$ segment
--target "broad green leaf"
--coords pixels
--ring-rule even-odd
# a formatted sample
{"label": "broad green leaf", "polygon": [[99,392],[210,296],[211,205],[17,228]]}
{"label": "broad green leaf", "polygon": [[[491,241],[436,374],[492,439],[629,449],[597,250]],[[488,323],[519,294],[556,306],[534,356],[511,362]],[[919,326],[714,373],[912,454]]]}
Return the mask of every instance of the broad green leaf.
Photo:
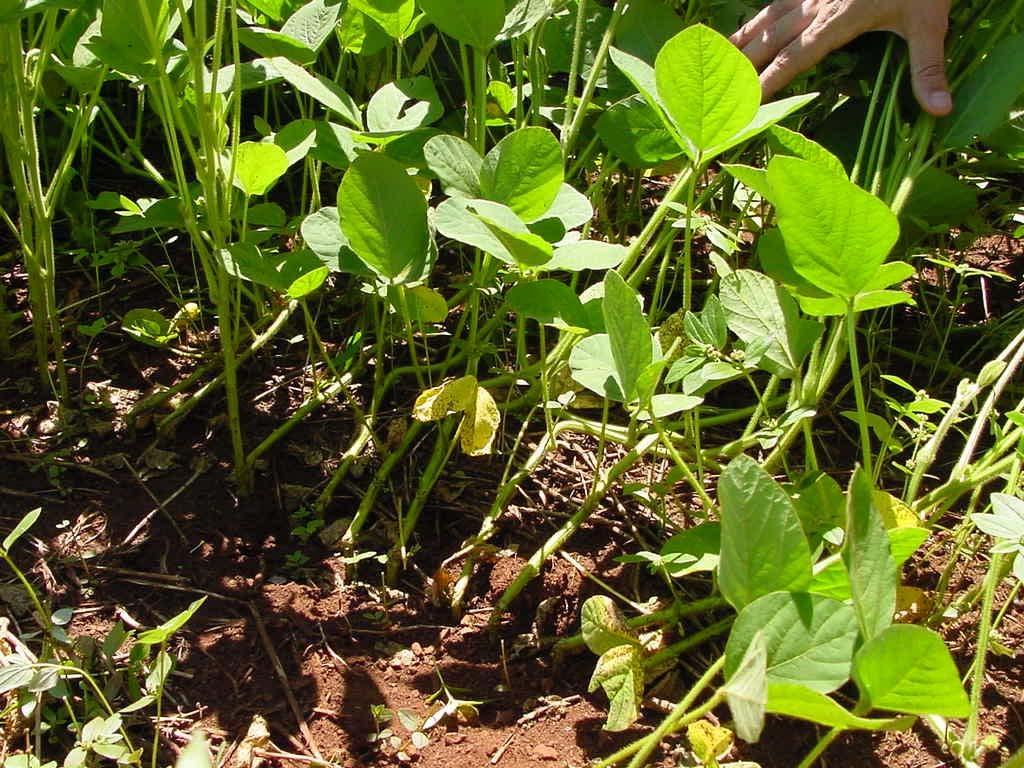
{"label": "broad green leaf", "polygon": [[578,272],[586,270],[603,271],[616,268],[621,264],[627,253],[625,246],[593,240],[582,240],[561,246],[555,250],[553,258],[543,266],[546,271],[553,271],[560,270]]}
{"label": "broad green leaf", "polygon": [[289,163],[286,153],[279,145],[269,143],[241,142],[236,151],[234,184],[247,196],[263,196],[273,184],[281,178],[288,169]]}
{"label": "broad green leaf", "polygon": [[776,124],[818,97],[816,93],[810,93],[790,97],[765,104],[760,106],[752,121],[739,131],[724,142],[708,150],[706,156],[717,156],[759,135],[767,128]]}
{"label": "broad green leaf", "polygon": [[559,193],[564,180],[563,160],[560,144],[549,130],[538,127],[528,127],[513,132],[500,141],[486,156],[480,171],[480,184],[483,197],[508,206],[527,223],[541,218],[551,207]]}
{"label": "broad green leaf", "polygon": [[310,0],[299,7],[281,28],[281,32],[302,42],[315,52],[319,51],[331,36],[337,26],[340,15],[345,5],[341,0]]}
{"label": "broad green leaf", "polygon": [[599,395],[615,401],[624,402],[629,399],[624,392],[624,387],[619,379],[608,333],[600,333],[585,338],[573,347],[569,361],[572,378],[582,386]]}
{"label": "broad green leaf", "polygon": [[415,320],[421,324],[439,323],[444,321],[448,314],[448,305],[443,296],[437,291],[425,286],[416,286],[408,291],[408,298],[412,315]]}
{"label": "broad green leaf", "polygon": [[339,192],[339,209],[342,229],[353,251],[370,267],[384,278],[395,281],[414,265],[426,258],[430,237],[427,225],[427,203],[419,186],[402,165],[384,155],[373,153],[360,156],[344,176]]}
{"label": "broad green leaf", "polygon": [[653,356],[653,340],[647,320],[639,303],[636,291],[627,284],[618,273],[613,270],[606,273],[604,281],[605,290],[603,312],[613,358],[623,392],[629,399],[636,395],[637,380],[644,369],[651,364]]}
{"label": "broad green leaf", "polygon": [[984,138],[1008,121],[1010,112],[1018,98],[1024,91],[1024,58],[1020,55],[1024,47],[1024,33],[1018,33],[1005,38],[985,52],[984,60],[957,90],[955,110],[952,116],[943,122],[948,127],[942,140],[942,147],[953,149],[965,146],[977,137]]}
{"label": "broad green leaf", "polygon": [[979,189],[975,184],[964,180],[951,173],[929,166],[919,173],[914,180],[910,195],[901,213],[902,218],[920,225],[924,228],[942,226],[947,229],[964,223],[970,215],[978,211],[979,207],[978,199]]}
{"label": "broad green leaf", "polygon": [[264,57],[283,57],[299,65],[310,65],[318,58],[316,52],[305,43],[288,34],[277,31],[254,26],[239,28],[238,33],[239,44]]}
{"label": "broad green leaf", "polygon": [[416,5],[415,0],[349,0],[349,5],[365,14],[384,30],[393,39],[404,40],[409,33],[416,14]]}
{"label": "broad green leaf", "polygon": [[451,379],[437,386],[424,391],[418,397],[413,409],[413,416],[417,421],[426,422],[438,421],[449,415],[467,410],[470,406],[478,387],[477,379],[473,376],[466,376],[456,379]]}
{"label": "broad green leaf", "polygon": [[[704,397],[674,393],[664,393],[662,394],[654,394],[650,399],[650,409],[649,416],[653,419],[662,419],[695,409],[704,402]],[[662,368],[664,364],[662,360]]]}
{"label": "broad green leaf", "polygon": [[122,319],[122,330],[134,339],[149,346],[163,348],[173,341],[178,338],[179,334],[169,319],[156,310],[145,308],[138,308],[127,311]]}
{"label": "broad green leaf", "polygon": [[504,25],[498,36],[499,40],[510,40],[524,35],[534,29],[537,25],[551,14],[556,4],[555,0],[516,0],[506,14]]}
{"label": "broad green leaf", "polygon": [[948,649],[939,635],[925,628],[912,625],[892,625],[863,646],[857,654],[854,662],[853,676],[865,701],[871,708],[920,715],[936,715],[948,717],[966,717],[970,711],[970,704],[960,681],[960,675]]}
{"label": "broad green leaf", "polygon": [[6,666],[0,668],[0,695],[19,689],[27,688],[32,682],[36,674],[35,666],[26,660],[11,656],[13,657],[8,657]]}
{"label": "broad green leaf", "polygon": [[299,277],[290,284],[286,291],[287,296],[291,299],[299,300],[305,298],[321,288],[330,274],[330,269],[326,266],[322,266],[308,272]]}
{"label": "broad green leaf", "polygon": [[853,609],[841,602],[817,595],[791,592],[776,592],[759,598],[745,606],[736,619],[727,644],[725,674],[728,680],[737,670],[754,636],[759,632],[763,633],[767,655],[766,673],[769,682],[791,682],[822,693],[828,693],[838,689],[849,679],[854,651],[860,633]]}
{"label": "broad green leaf", "polygon": [[339,211],[336,206],[327,206],[311,214],[304,219],[299,228],[306,246],[316,255],[319,260],[333,272],[341,272],[371,278],[375,275],[355,254],[351,249],[347,239],[341,231]]}
{"label": "broad green leaf", "polygon": [[719,584],[723,595],[738,611],[758,597],[777,591],[804,591],[811,581],[811,561],[809,548],[794,505],[786,492],[752,458],[742,455],[731,461],[720,477],[718,489],[722,528],[722,548],[719,569]]}
{"label": "broad green leaf", "polygon": [[187,623],[206,601],[206,596],[191,603],[188,608],[157,627],[140,633],[136,640],[137,645],[147,646],[160,645],[165,643]]}
{"label": "broad green leaf", "polygon": [[581,611],[581,622],[584,641],[591,652],[598,656],[602,655],[612,648],[622,645],[637,645],[638,641],[626,625],[625,620],[617,606],[612,599],[604,595],[597,595],[586,599]]}
{"label": "broad green leaf", "polygon": [[1024,501],[1008,494],[994,492],[991,496],[992,514],[972,514],[971,519],[978,529],[990,536],[998,539],[1016,542],[1024,542]]}
{"label": "broad green leaf", "polygon": [[[842,601],[851,601],[852,593],[849,576],[843,562],[835,561],[813,576],[808,591]],[[923,528],[895,528],[887,531],[889,539],[892,557],[897,569],[901,568],[904,564],[920,547],[928,537],[929,531]]]}
{"label": "broad green leaf", "polygon": [[505,206],[487,201],[453,197],[445,201],[436,209],[433,222],[438,231],[446,237],[480,249],[510,266],[517,266],[516,258],[480,217],[473,212],[470,208],[483,213],[487,219],[498,224],[510,232],[529,233],[526,225],[509,209]]}
{"label": "broad green leaf", "polygon": [[777,155],[768,166],[768,179],[788,257],[794,270],[809,283],[837,297],[851,299],[863,290],[875,276],[898,238],[899,228],[897,219],[885,203],[846,179],[832,173],[822,173],[814,163],[796,158]]}
{"label": "broad green leaf", "polygon": [[674,535],[668,539],[662,547],[660,554],[663,566],[668,574],[675,578],[681,578],[694,572],[712,571],[718,566],[721,546],[721,524],[714,522],[705,522]]}
{"label": "broad green leaf", "polygon": [[831,171],[846,178],[847,174],[840,160],[832,153],[821,145],[797,132],[780,126],[770,126],[767,132],[770,147],[778,154],[792,155],[810,161],[823,169]]}
{"label": "broad green leaf", "polygon": [[791,378],[798,373],[805,358],[824,330],[823,325],[815,321],[801,318],[795,300],[770,278],[758,272],[743,269],[735,271],[721,279],[719,296],[730,329],[747,345],[757,342],[767,342],[767,349],[759,364],[770,372],[784,378]]}
{"label": "broad green leaf", "polygon": [[[155,63],[166,41],[173,32],[171,3],[167,0],[103,0],[100,35],[91,39],[86,45],[105,65],[122,73],[145,78],[156,74]],[[149,20],[148,24],[141,23],[144,18]]]}
{"label": "broad green leaf", "polygon": [[599,686],[603,689],[609,700],[609,710],[604,730],[614,732],[626,730],[638,719],[644,688],[644,670],[641,651],[637,646],[630,644],[611,647],[600,656],[588,687],[588,692],[595,692]]}
{"label": "broad green leaf", "polygon": [[503,0],[474,0],[470,4],[459,0],[419,0],[419,5],[434,25],[444,33],[458,41],[481,51],[490,50],[505,25],[505,5]]}
{"label": "broad green leaf", "polygon": [[645,61],[653,63],[658,53],[669,40],[684,29],[684,22],[674,10],[662,0],[631,0],[625,11],[616,30],[615,43],[617,47]]}
{"label": "broad green leaf", "polygon": [[471,201],[469,208],[484,224],[495,238],[500,242],[511,256],[515,264],[523,271],[546,264],[553,257],[553,246],[541,237],[528,231],[521,231],[517,226],[508,227],[478,211]]}
{"label": "broad green leaf", "polygon": [[888,719],[878,719],[858,717],[842,707],[832,699],[823,694],[796,683],[776,682],[769,682],[768,689],[767,712],[804,720],[828,727],[846,730],[887,731],[898,731],[910,729],[917,720],[913,717],[904,717]]}
{"label": "broad green leaf", "polygon": [[42,509],[38,508],[25,514],[5,538],[2,544],[2,548],[5,553],[9,553],[14,544],[34,525],[41,515]]}
{"label": "broad green leaf", "polygon": [[431,137],[424,146],[424,156],[427,166],[440,179],[445,195],[476,198],[481,196],[480,183],[480,176],[483,160],[472,145],[460,137],[448,135]]}
{"label": "broad green leaf", "polygon": [[435,122],[443,115],[444,110],[433,82],[427,77],[418,76],[399,80],[384,85],[372,96],[367,107],[366,120],[368,129],[371,133],[382,134],[404,133]]}
{"label": "broad green leaf", "polygon": [[[339,41],[343,51],[362,56],[371,56],[380,52],[391,45],[393,37],[375,20],[351,2],[347,4],[337,29]],[[402,7],[415,11],[413,2],[404,2]],[[396,23],[398,27],[403,21],[399,18]],[[402,30],[409,26],[407,22]]]}
{"label": "broad green leaf", "polygon": [[[722,164],[722,168],[742,184],[766,200],[771,198],[771,189],[769,185],[766,170],[741,164]],[[777,230],[768,230],[772,232]]]}
{"label": "broad green leaf", "polygon": [[842,556],[850,581],[854,607],[864,640],[871,640],[892,623],[895,610],[898,575],[882,516],[874,504],[872,483],[864,469],[859,467],[853,475],[847,494],[847,510],[846,533]]}
{"label": "broad green leaf", "polygon": [[312,74],[302,67],[283,57],[268,58],[269,64],[289,83],[300,92],[313,99],[329,110],[337,114],[358,129],[362,130],[362,115],[352,98],[334,82],[318,74]]}
{"label": "broad green leaf", "polygon": [[652,109],[655,115],[664,122],[665,127],[672,133],[675,129],[664,112],[664,107],[659,97],[658,90],[657,76],[654,68],[647,62],[623,50],[613,47],[609,50],[609,57],[613,63],[626,77]]}
{"label": "broad green leaf", "polygon": [[741,661],[726,685],[722,689],[734,721],[734,725],[737,736],[749,743],[755,743],[759,739],[764,726],[767,700],[767,649],[764,637],[761,633],[755,633],[751,640]]}
{"label": "broad green leaf", "polygon": [[577,296],[567,284],[556,280],[537,280],[519,283],[508,290],[506,297],[510,308],[518,314],[545,324],[587,329],[587,317],[582,304]]}
{"label": "broad green leaf", "polygon": [[729,140],[753,120],[760,104],[761,90],[756,71],[748,59],[725,37],[708,27],[698,24],[688,28],[674,37],[660,50],[655,65],[658,95],[668,114],[683,137],[692,159]]}
{"label": "broad green leaf", "polygon": [[635,169],[644,169],[680,156],[682,150],[672,133],[667,129],[659,112],[640,95],[634,95],[611,106],[597,119],[596,130],[607,148],[628,166]]}
{"label": "broad green leaf", "polygon": [[[531,227],[537,227],[545,225],[551,222],[558,222],[561,226],[563,234],[590,222],[594,215],[594,210],[588,198],[569,184],[563,183],[551,205],[541,218],[531,222]],[[549,240],[554,243],[558,240]]]}

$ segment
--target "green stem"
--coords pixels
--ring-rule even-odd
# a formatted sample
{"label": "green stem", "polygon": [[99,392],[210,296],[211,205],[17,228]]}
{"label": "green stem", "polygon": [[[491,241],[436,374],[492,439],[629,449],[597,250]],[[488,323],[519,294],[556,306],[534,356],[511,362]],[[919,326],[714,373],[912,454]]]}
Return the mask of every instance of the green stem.
{"label": "green stem", "polygon": [[863,465],[868,476],[873,478],[872,456],[866,404],[864,394],[861,370],[857,348],[856,325],[856,314],[853,308],[852,299],[848,305],[845,320],[848,352],[858,413],[858,424],[861,444]]}

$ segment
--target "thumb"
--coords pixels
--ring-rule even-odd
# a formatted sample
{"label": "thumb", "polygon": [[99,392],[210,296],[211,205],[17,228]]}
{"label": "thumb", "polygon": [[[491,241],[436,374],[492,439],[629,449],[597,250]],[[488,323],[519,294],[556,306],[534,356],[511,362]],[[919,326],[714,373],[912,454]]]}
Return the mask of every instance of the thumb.
{"label": "thumb", "polygon": [[918,27],[908,37],[909,52],[913,90],[918,101],[925,111],[939,118],[952,112],[953,103],[946,75],[944,41],[946,25],[930,23]]}

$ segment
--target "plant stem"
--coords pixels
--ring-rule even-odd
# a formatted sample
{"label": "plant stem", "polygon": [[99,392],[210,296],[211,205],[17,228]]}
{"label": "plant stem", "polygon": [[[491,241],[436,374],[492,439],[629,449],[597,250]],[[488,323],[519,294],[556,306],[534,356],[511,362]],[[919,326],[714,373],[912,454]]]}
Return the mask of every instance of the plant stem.
{"label": "plant stem", "polygon": [[858,423],[862,452],[862,460],[868,477],[873,477],[871,443],[867,415],[857,343],[856,330],[856,314],[853,307],[853,300],[849,301],[845,318],[848,352],[858,413]]}
{"label": "plant stem", "polygon": [[801,761],[797,768],[810,768],[843,731],[838,728],[833,728],[826,733],[818,742],[808,755]]}

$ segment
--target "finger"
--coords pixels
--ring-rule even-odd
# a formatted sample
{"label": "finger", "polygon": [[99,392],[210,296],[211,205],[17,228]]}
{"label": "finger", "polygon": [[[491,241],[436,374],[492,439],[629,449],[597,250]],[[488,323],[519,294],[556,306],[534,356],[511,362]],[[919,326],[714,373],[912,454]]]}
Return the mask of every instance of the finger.
{"label": "finger", "polygon": [[949,114],[954,108],[946,74],[944,40],[946,32],[945,18],[917,27],[908,37],[909,52],[913,91],[918,101],[926,112],[938,117]]}
{"label": "finger", "polygon": [[763,97],[767,98],[786,86],[798,75],[814,66],[832,51],[843,46],[862,32],[861,25],[846,19],[844,14],[823,14],[819,12],[814,22],[794,40],[777,54],[760,75]]}
{"label": "finger", "polygon": [[770,29],[781,19],[801,4],[801,0],[777,0],[765,8],[733,34],[729,39],[736,46],[742,49],[766,30]]}
{"label": "finger", "polygon": [[772,60],[775,56],[813,23],[815,18],[815,0],[808,0],[784,16],[769,28],[763,30],[742,48],[742,52],[748,57],[757,69],[761,69]]}

